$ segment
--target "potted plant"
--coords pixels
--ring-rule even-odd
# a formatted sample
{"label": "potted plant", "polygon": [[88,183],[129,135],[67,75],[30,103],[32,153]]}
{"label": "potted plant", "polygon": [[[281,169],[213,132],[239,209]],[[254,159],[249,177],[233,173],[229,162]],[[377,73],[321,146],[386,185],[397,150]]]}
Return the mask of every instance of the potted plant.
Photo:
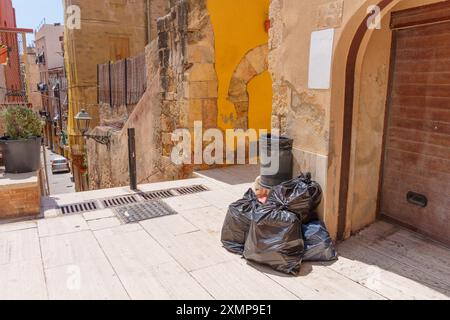
{"label": "potted plant", "polygon": [[6,135],[0,141],[5,167],[7,173],[26,173],[36,171],[40,168],[41,160],[41,154],[40,149],[42,142],[42,132],[43,126],[42,121],[39,116],[30,109],[22,106],[11,106],[1,113],[1,117],[6,128]]}

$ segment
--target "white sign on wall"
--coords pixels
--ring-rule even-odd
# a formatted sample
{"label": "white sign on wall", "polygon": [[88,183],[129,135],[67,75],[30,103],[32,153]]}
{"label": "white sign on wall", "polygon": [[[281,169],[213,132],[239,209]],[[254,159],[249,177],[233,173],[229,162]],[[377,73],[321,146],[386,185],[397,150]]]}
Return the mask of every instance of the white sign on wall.
{"label": "white sign on wall", "polygon": [[309,66],[309,89],[330,89],[332,60],[334,37],[334,28],[312,32],[311,37],[310,57]]}

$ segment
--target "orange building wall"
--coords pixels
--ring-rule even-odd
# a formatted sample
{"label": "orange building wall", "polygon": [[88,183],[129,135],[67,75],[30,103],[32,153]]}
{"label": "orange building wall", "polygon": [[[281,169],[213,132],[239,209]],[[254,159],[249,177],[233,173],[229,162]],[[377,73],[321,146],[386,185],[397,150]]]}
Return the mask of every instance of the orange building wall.
{"label": "orange building wall", "polygon": [[[5,73],[6,86],[8,90],[21,91],[20,65],[19,60],[19,54],[17,38],[17,34],[9,33],[0,33],[0,42],[7,45],[12,50],[9,54],[9,61],[8,65],[4,67]],[[17,28],[16,21],[15,10],[13,7],[11,0],[0,0],[0,24],[2,27]],[[11,99],[9,102],[18,101],[18,100]]]}

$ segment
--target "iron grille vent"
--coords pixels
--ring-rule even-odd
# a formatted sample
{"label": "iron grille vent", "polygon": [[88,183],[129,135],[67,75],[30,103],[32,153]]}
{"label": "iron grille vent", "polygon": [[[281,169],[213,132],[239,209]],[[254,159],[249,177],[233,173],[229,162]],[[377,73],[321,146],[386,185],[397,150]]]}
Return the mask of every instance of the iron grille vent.
{"label": "iron grille vent", "polygon": [[134,223],[151,219],[178,214],[171,207],[161,201],[150,201],[124,206],[118,207],[114,209],[118,217],[126,224],[130,223]]}
{"label": "iron grille vent", "polygon": [[84,202],[86,203],[81,203],[68,205],[60,207],[61,211],[63,215],[70,214],[80,213],[97,210],[98,208],[96,202]]}
{"label": "iron grille vent", "polygon": [[155,200],[164,199],[170,198],[175,196],[175,194],[170,190],[161,190],[159,191],[154,191],[140,194],[142,198],[143,198],[147,201],[151,201]]}
{"label": "iron grille vent", "polygon": [[174,189],[174,191],[181,195],[188,195],[205,192],[210,190],[208,188],[202,185],[194,185],[196,186],[191,186]]}
{"label": "iron grille vent", "polygon": [[105,208],[109,208],[136,203],[137,201],[136,197],[133,195],[126,195],[128,196],[124,196],[106,199],[102,200],[102,203]]}
{"label": "iron grille vent", "polygon": [[[146,201],[152,202],[159,200],[180,196],[189,195],[209,191],[209,189],[203,185],[193,185],[195,186],[190,186],[178,188],[141,193],[138,195]],[[138,205],[140,202],[135,194],[99,200],[100,204],[106,209],[111,208],[125,207],[132,205]],[[98,210],[102,207],[95,201],[81,203],[62,206],[60,208],[63,215],[81,213]]]}

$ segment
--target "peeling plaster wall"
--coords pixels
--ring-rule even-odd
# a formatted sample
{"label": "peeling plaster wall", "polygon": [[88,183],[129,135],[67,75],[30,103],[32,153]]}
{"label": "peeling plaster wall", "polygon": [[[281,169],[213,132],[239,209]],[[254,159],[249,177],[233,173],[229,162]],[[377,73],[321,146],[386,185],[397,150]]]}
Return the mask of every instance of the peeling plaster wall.
{"label": "peeling plaster wall", "polygon": [[[324,186],[325,198],[321,213],[333,237],[337,236],[341,157],[343,133],[343,119],[345,84],[345,71],[350,45],[357,29],[364,20],[369,6],[381,2],[377,0],[340,0],[336,1],[324,0],[313,1],[305,0],[272,0],[270,10],[272,24],[269,43],[269,67],[272,74],[274,95],[272,121],[272,126],[295,139],[294,151],[296,171],[311,171],[316,180]],[[355,78],[355,96],[349,193],[347,219],[346,236],[363,228],[375,220],[381,157],[390,55],[390,37],[389,20],[390,12],[436,2],[431,0],[394,0],[382,13],[382,29],[368,31],[364,39],[359,53]],[[330,27],[335,29],[331,86],[329,90],[308,90],[309,53],[311,32]]]}
{"label": "peeling plaster wall", "polygon": [[[177,3],[166,16],[159,18],[157,22],[158,37],[146,48],[146,57],[148,81],[147,89],[141,100],[134,108],[121,131],[113,131],[108,127],[96,127],[96,133],[102,135],[112,132],[112,142],[109,147],[99,145],[92,141],[88,141],[90,189],[106,188],[127,185],[129,180],[128,165],[128,147],[127,128],[136,128],[137,175],[139,184],[170,180],[184,179],[191,176],[194,166],[190,165],[177,166],[171,162],[170,157],[174,143],[171,138],[174,130],[182,128],[193,129],[195,120],[203,121],[204,130],[217,127],[217,78],[214,67],[214,35],[204,0],[182,0]],[[118,118],[126,114],[126,109],[120,108],[112,113],[101,108],[101,112],[106,112],[110,118]]]}
{"label": "peeling plaster wall", "polygon": [[[311,172],[313,176],[322,186],[326,190],[327,186],[328,151],[329,147],[330,109],[331,90],[308,90],[308,77],[309,53],[311,32],[325,28],[331,20],[334,27],[342,24],[338,9],[331,16],[339,18],[331,19],[323,18],[323,5],[329,4],[331,1],[283,0],[272,0],[270,8],[271,27],[269,45],[269,68],[272,74],[274,95],[273,102],[272,127],[280,130],[294,139],[295,173],[304,172]],[[325,215],[324,208],[327,198],[321,207],[321,215],[331,225],[335,224],[331,216]],[[336,29],[336,36],[339,37],[339,31]]]}

